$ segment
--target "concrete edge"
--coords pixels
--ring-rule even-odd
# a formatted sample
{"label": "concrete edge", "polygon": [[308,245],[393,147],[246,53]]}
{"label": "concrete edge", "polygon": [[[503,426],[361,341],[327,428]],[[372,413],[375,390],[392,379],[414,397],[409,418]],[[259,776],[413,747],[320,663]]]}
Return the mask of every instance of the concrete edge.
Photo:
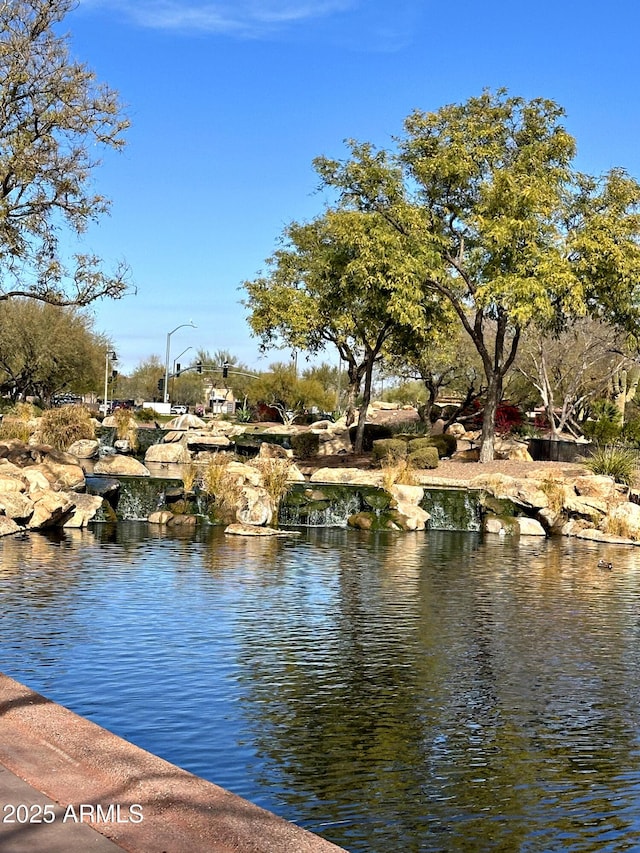
{"label": "concrete edge", "polygon": [[17,776],[61,806],[101,805],[105,811],[111,803],[118,806],[122,821],[115,820],[113,810],[108,820],[86,820],[92,827],[130,853],[201,853],[205,850],[215,853],[338,853],[343,849],[261,808],[134,745],[0,673],[0,763]]}

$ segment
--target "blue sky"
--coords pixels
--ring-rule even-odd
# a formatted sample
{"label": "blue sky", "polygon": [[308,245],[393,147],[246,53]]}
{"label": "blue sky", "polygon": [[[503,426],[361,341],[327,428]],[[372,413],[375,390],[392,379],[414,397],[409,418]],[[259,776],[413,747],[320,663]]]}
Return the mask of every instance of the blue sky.
{"label": "blue sky", "polygon": [[118,90],[132,124],[124,153],[107,155],[95,176],[96,186],[112,200],[111,215],[90,231],[85,242],[109,264],[123,257],[130,264],[138,295],[95,305],[96,329],[110,335],[124,373],[155,352],[164,360],[167,332],[192,319],[198,329],[182,328],[171,337],[171,359],[191,345],[180,361],[187,362],[196,348],[229,350],[247,364],[260,369],[289,355],[276,352],[262,358],[247,326],[240,285],[260,272],[288,221],[310,218],[323,209],[311,161],[316,155],[343,156],[346,137],[386,146],[402,131],[402,121],[414,108],[429,110],[479,94],[483,88],[506,87],[514,96],[553,98],[567,110],[566,127],[577,138],[579,167],[596,175],[619,165],[640,179],[639,9],[636,0],[532,2],[409,0],[113,0],[83,0],[65,21],[75,57],[89,65],[100,79]]}

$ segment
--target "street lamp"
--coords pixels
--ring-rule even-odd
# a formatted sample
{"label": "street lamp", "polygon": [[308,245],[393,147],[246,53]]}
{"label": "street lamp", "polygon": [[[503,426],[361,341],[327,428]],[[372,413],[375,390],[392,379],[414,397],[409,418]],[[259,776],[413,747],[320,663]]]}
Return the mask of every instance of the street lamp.
{"label": "street lamp", "polygon": [[173,359],[172,382],[172,396],[175,390],[174,386],[176,373],[176,365],[179,369],[179,359],[188,351],[193,348],[190,346],[184,350],[175,358]]}
{"label": "street lamp", "polygon": [[167,334],[166,349],[165,370],[164,393],[164,401],[165,403],[169,402],[169,390],[168,385],[170,354],[170,343],[171,335],[181,328],[189,326],[197,328],[191,319],[188,323],[182,324],[175,328]]}
{"label": "street lamp", "polygon": [[105,360],[105,378],[104,397],[103,401],[104,405],[104,414],[108,415],[108,388],[109,372],[110,362],[117,362],[117,357],[116,352],[112,350],[107,350]]}

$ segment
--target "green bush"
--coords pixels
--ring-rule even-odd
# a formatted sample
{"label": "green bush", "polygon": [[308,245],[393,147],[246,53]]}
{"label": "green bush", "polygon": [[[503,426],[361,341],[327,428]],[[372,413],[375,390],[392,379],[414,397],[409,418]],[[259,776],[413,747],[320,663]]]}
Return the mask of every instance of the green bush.
{"label": "green bush", "polygon": [[292,434],[290,438],[290,444],[295,458],[302,459],[313,457],[317,455],[319,451],[319,434],[310,432],[301,432],[303,433]]}
{"label": "green bush", "polygon": [[439,460],[439,456],[437,448],[433,446],[427,446],[414,451],[408,452],[407,460],[414,469],[433,469],[438,467]]}
{"label": "green bush", "polygon": [[143,423],[148,423],[155,422],[157,416],[155,411],[149,408],[142,408],[136,410],[134,415],[136,420]]}
{"label": "green bush", "polygon": [[613,477],[615,481],[632,487],[635,480],[639,459],[638,451],[631,447],[616,445],[606,445],[595,450],[592,456],[585,459],[584,464],[593,474],[605,475]]}
{"label": "green bush", "polygon": [[406,441],[395,438],[389,438],[387,439],[381,439],[373,441],[372,456],[373,461],[379,464],[393,463],[406,458],[408,445]]}
{"label": "green bush", "polygon": [[453,435],[445,434],[436,435],[415,439],[410,441],[409,452],[417,451],[425,447],[435,447],[440,458],[452,456],[456,452],[457,446],[457,441]]}
{"label": "green bush", "polygon": [[50,445],[60,450],[65,450],[76,441],[83,439],[95,439],[95,429],[89,411],[81,405],[67,405],[45,411],[40,419],[38,430],[38,441]]}
{"label": "green bush", "polygon": [[622,438],[632,444],[640,447],[640,419],[632,419],[625,423],[622,429]]}
{"label": "green bush", "polygon": [[[366,423],[364,427],[363,442],[363,452],[371,452],[373,447],[373,442],[377,440],[392,438],[394,433],[389,426],[382,424],[374,424]],[[357,429],[357,425],[352,425],[349,430],[350,440],[353,447]]]}
{"label": "green bush", "polygon": [[600,400],[593,403],[591,418],[585,421],[582,426],[585,436],[600,445],[610,445],[620,437],[622,430],[622,420],[620,410],[609,400]]}

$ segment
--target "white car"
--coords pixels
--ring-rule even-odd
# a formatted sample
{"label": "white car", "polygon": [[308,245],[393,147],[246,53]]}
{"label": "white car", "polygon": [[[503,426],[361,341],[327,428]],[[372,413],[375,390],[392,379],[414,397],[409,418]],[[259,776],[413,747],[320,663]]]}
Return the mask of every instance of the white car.
{"label": "white car", "polygon": [[170,414],[175,415],[179,415],[188,413],[188,406],[184,405],[173,405],[170,410]]}

